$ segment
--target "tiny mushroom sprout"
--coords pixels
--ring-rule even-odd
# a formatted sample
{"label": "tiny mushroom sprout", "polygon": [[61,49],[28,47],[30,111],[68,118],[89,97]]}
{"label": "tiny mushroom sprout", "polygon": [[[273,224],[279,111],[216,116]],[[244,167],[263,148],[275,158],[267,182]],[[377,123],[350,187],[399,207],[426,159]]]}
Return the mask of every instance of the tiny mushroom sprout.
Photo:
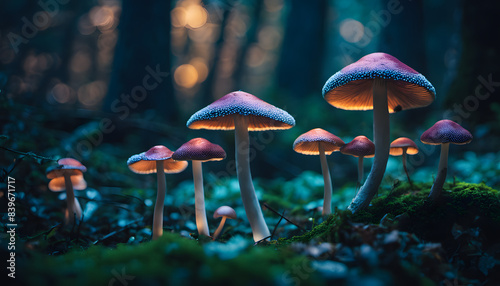
{"label": "tiny mushroom sprout", "polygon": [[222,217],[221,221],[213,236],[213,240],[217,240],[220,235],[222,232],[226,219],[236,219],[237,217],[236,213],[234,209],[228,206],[220,206],[214,213],[213,218],[215,219],[221,217]]}
{"label": "tiny mushroom sprout", "polygon": [[435,181],[431,189],[429,196],[432,200],[437,200],[442,190],[447,174],[447,168],[449,145],[451,143],[459,145],[467,144],[471,142],[473,138],[472,134],[458,124],[450,120],[440,120],[422,134],[420,139],[424,144],[435,145],[441,145],[441,150],[438,171]]}
{"label": "tiny mushroom sprout", "polygon": [[407,177],[409,183],[412,184],[406,165],[406,155],[413,155],[418,154],[419,151],[417,146],[414,141],[408,138],[404,137],[402,137],[395,139],[390,145],[390,155],[395,156],[402,156],[403,167]]}
{"label": "tiny mushroom sprout", "polygon": [[165,173],[179,173],[186,169],[188,163],[185,161],[176,161],[171,158],[173,152],[166,147],[161,145],[157,145],[145,152],[131,156],[127,162],[129,169],[135,173],[144,174],[157,173],[157,197],[154,210],[152,233],[152,239],[156,239],[162,236],[163,232],[163,215],[164,201],[166,193],[166,186]]}
{"label": "tiny mushroom sprout", "polygon": [[85,166],[77,160],[72,158],[63,158],[57,161],[57,165],[48,168],[46,171],[47,178],[51,180],[48,186],[51,191],[58,192],[66,190],[66,194],[67,208],[65,212],[65,224],[71,224],[75,223],[75,219],[80,221],[82,214],[81,206],[75,197],[74,190],[84,190],[87,186],[87,184],[83,177],[83,173],[87,170]]}
{"label": "tiny mushroom sprout", "polygon": [[301,135],[294,141],[293,146],[294,151],[306,155],[319,155],[320,157],[321,166],[324,180],[324,198],[322,215],[327,215],[331,214],[331,207],[332,187],[331,178],[326,158],[326,155],[330,155],[333,151],[339,151],[341,147],[345,144],[343,140],[329,132],[320,128],[315,128]]}
{"label": "tiny mushroom sprout", "polygon": [[289,129],[295,125],[295,121],[293,117],[285,111],[274,106],[262,100],[251,94],[241,91],[235,91],[224,96],[192,115],[187,123],[187,127],[194,129],[225,130],[235,130],[235,146],[237,175],[240,187],[241,197],[252,231],[254,240],[257,241],[270,237],[270,232],[267,226],[257,197],[255,193],[250,171],[249,148],[249,131],[255,131]]}
{"label": "tiny mushroom sprout", "polygon": [[325,84],[322,91],[324,99],[333,106],[341,109],[352,110],[373,110],[373,135],[375,147],[375,156],[371,171],[367,179],[356,196],[348,207],[352,212],[356,212],[367,207],[376,193],[384,175],[389,154],[390,138],[389,113],[430,105],[435,97],[435,89],[425,77],[389,54],[381,53],[373,53],[363,57],[358,61],[347,66],[330,77]]}
{"label": "tiny mushroom sprout", "polygon": [[370,158],[374,156],[375,146],[373,142],[365,136],[360,135],[356,137],[350,142],[340,148],[340,152],[343,154],[350,155],[358,158],[358,185],[360,186],[363,180],[364,175],[363,162],[363,158]]}
{"label": "tiny mushroom sprout", "polygon": [[195,192],[195,212],[197,229],[200,235],[210,236],[205,209],[202,167],[202,162],[211,161],[218,161],[223,160],[227,155],[220,145],[214,144],[203,138],[194,138],[184,144],[175,151],[171,157],[175,160],[192,161],[193,177]]}

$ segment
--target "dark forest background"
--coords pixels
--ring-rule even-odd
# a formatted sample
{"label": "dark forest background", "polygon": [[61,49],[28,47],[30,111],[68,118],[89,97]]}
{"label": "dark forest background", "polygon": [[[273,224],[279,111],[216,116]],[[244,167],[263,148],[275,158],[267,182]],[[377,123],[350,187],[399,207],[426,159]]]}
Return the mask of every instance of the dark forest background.
{"label": "dark forest background", "polygon": [[[305,170],[321,171],[318,158],[293,153],[292,144],[296,137],[312,128],[321,127],[348,141],[358,135],[372,136],[372,112],[343,111],[330,106],[321,96],[322,86],[332,74],[369,53],[382,51],[391,54],[427,77],[437,90],[436,102],[427,107],[391,115],[392,139],[402,136],[410,137],[421,147],[420,134],[443,117],[455,120],[475,135],[473,143],[452,149],[459,160],[468,150],[480,155],[498,151],[500,128],[500,57],[498,16],[500,12],[500,1],[406,1],[388,0],[366,1],[320,0],[316,1],[284,0],[199,1],[193,0],[165,1],[100,0],[86,1],[66,0],[16,1],[0,2],[0,129],[2,136],[1,164],[8,167],[19,154],[31,152],[44,158],[75,157],[100,172],[111,171],[115,165],[124,167],[106,175],[101,184],[110,185],[129,175],[125,162],[128,157],[161,143],[173,150],[191,138],[203,137],[222,146],[231,160],[234,155],[233,132],[188,129],[185,125],[190,115],[231,91],[243,90],[287,111],[296,119],[297,125],[291,130],[251,134],[259,149],[251,165],[255,178],[293,178]],[[356,176],[356,160],[336,153],[330,156],[334,180],[345,183]],[[415,166],[436,166],[438,153],[429,153]],[[206,166],[213,174],[225,171],[226,165],[212,163]],[[179,181],[192,177],[188,171],[173,179]]]}

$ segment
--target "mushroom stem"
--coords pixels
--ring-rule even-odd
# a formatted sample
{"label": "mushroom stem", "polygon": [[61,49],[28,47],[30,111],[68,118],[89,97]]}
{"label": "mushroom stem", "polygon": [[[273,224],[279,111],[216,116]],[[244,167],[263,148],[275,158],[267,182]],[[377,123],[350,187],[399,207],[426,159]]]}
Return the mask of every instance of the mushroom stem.
{"label": "mushroom stem", "polygon": [[223,216],[220,223],[218,227],[214,233],[213,238],[213,240],[217,240],[220,235],[221,234],[224,227],[225,222],[226,220],[226,216]]}
{"label": "mushroom stem", "polygon": [[70,174],[64,174],[66,192],[67,210],[68,217],[65,218],[66,224],[74,224],[75,222],[75,217],[78,221],[81,217],[81,208],[75,197],[72,183]]}
{"label": "mushroom stem", "polygon": [[203,183],[202,166],[202,162],[197,160],[193,160],[192,163],[193,173],[193,177],[195,192],[195,211],[196,223],[199,235],[210,236],[206,214],[205,209],[204,190]]}
{"label": "mushroom stem", "polygon": [[410,185],[413,186],[413,185],[410,178],[409,174],[407,170],[406,163],[407,152],[407,148],[403,148],[402,160],[405,173],[406,173],[407,178]]}
{"label": "mushroom stem", "polygon": [[254,241],[259,241],[270,236],[270,233],[263,216],[260,205],[255,192],[250,170],[249,151],[248,119],[244,116],[238,115],[234,115],[235,133],[236,165],[236,167],[242,201],[252,230]]}
{"label": "mushroom stem", "polygon": [[358,183],[360,186],[363,180],[364,175],[363,160],[364,157],[363,156],[359,156],[358,159]]}
{"label": "mushroom stem", "polygon": [[152,230],[153,234],[152,235],[152,239],[154,240],[162,236],[163,232],[163,215],[164,201],[166,193],[166,182],[164,168],[164,162],[165,161],[161,160],[156,161],[157,181],[157,197],[154,210],[153,225]]}
{"label": "mushroom stem", "polygon": [[442,143],[441,146],[440,160],[439,162],[438,173],[434,183],[431,189],[429,196],[432,200],[436,200],[440,195],[447,175],[447,167],[449,148],[449,144],[451,143]]}
{"label": "mushroom stem", "polygon": [[369,175],[361,189],[351,203],[348,208],[354,213],[367,207],[376,193],[384,175],[389,155],[390,145],[390,127],[388,107],[386,83],[384,79],[375,78],[373,82],[373,125],[375,152],[373,164]]}
{"label": "mushroom stem", "polygon": [[322,214],[323,216],[331,214],[331,207],[332,187],[331,178],[327,161],[323,144],[320,142],[318,143],[319,147],[319,153],[321,164],[322,172],[324,180],[324,194],[323,209]]}

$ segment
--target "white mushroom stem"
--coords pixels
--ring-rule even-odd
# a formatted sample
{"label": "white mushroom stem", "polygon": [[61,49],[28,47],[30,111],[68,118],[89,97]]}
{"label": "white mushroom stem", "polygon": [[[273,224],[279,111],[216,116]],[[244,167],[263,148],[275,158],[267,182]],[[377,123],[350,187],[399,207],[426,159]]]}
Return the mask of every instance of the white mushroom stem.
{"label": "white mushroom stem", "polygon": [[259,202],[255,193],[250,170],[249,151],[248,119],[244,116],[236,115],[234,116],[235,132],[236,166],[242,201],[252,230],[254,241],[259,241],[267,237],[270,237],[270,233],[263,216]]}
{"label": "white mushroom stem", "polygon": [[438,173],[434,183],[431,189],[429,196],[432,200],[437,200],[440,195],[442,191],[443,186],[446,179],[447,173],[447,167],[449,148],[449,144],[451,143],[442,143],[441,146],[440,160],[439,162]]}
{"label": "white mushroom stem", "polygon": [[204,191],[203,183],[202,166],[202,161],[193,160],[192,163],[193,173],[193,177],[195,192],[195,211],[196,223],[199,235],[210,236],[206,214],[205,210]]}
{"label": "white mushroom stem", "polygon": [[156,161],[157,181],[157,197],[155,205],[154,212],[152,232],[153,232],[152,237],[153,240],[157,239],[162,236],[163,232],[163,217],[164,201],[166,193],[166,182],[164,168],[164,164],[163,160]]}
{"label": "white mushroom stem", "polygon": [[364,156],[359,156],[358,161],[358,183],[360,186],[363,180],[364,174],[363,162]]}
{"label": "white mushroom stem", "polygon": [[74,224],[75,222],[75,218],[80,221],[81,215],[81,208],[75,197],[72,183],[70,174],[64,174],[66,192],[67,210],[67,217],[65,218],[66,224]]}
{"label": "white mushroom stem", "polygon": [[320,142],[318,143],[319,147],[319,153],[321,164],[322,172],[324,180],[324,195],[323,208],[322,215],[327,215],[331,214],[331,205],[332,189],[332,185],[331,178],[323,144]]}
{"label": "white mushroom stem", "polygon": [[351,203],[348,208],[354,213],[367,207],[377,192],[380,184],[384,175],[389,155],[390,145],[390,128],[386,82],[382,79],[374,79],[373,84],[373,126],[375,150],[375,154],[373,164],[369,175],[361,189]]}
{"label": "white mushroom stem", "polygon": [[227,218],[226,216],[223,216],[220,223],[218,227],[214,233],[213,238],[213,240],[217,240],[220,235],[221,234],[224,227],[225,222]]}

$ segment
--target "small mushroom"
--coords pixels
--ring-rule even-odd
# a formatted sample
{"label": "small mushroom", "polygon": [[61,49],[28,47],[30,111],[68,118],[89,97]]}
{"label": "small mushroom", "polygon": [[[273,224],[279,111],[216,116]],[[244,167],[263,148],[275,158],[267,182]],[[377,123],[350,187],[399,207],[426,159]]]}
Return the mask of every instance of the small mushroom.
{"label": "small mushroom", "polygon": [[195,211],[197,229],[200,235],[210,236],[205,209],[203,181],[202,166],[202,162],[223,160],[227,155],[220,145],[214,144],[203,138],[195,138],[185,143],[174,152],[172,156],[174,160],[192,161],[193,177],[195,192]]}
{"label": "small mushroom", "polygon": [[226,130],[235,130],[235,150],[237,175],[239,183],[242,201],[252,230],[254,241],[259,241],[270,236],[270,232],[265,220],[257,197],[255,192],[250,170],[249,147],[250,147],[249,136],[249,131],[280,130],[292,128],[295,124],[294,118],[285,111],[274,106],[262,100],[251,94],[241,91],[235,91],[224,96],[192,115],[187,123],[187,127],[193,129]]}
{"label": "small mushroom", "polygon": [[360,135],[356,137],[350,142],[340,148],[340,152],[343,154],[350,155],[358,158],[358,186],[361,186],[364,177],[363,160],[365,158],[370,158],[374,156],[375,146],[373,142],[365,136]]}
{"label": "small mushroom", "polygon": [[412,184],[406,165],[406,155],[413,155],[418,154],[419,151],[417,146],[414,141],[408,138],[404,137],[401,137],[396,139],[391,143],[390,148],[390,155],[395,156],[402,156],[402,160],[405,173],[409,182],[411,186]]}
{"label": "small mushroom", "polygon": [[154,210],[152,233],[152,239],[154,240],[162,236],[163,232],[163,215],[164,201],[166,193],[166,188],[165,173],[179,173],[186,169],[188,163],[185,161],[174,161],[171,157],[173,152],[166,147],[161,145],[153,147],[147,151],[130,157],[127,162],[129,169],[134,172],[140,174],[144,174],[157,173],[157,197]]}
{"label": "small mushroom", "polygon": [[435,98],[435,89],[425,77],[389,54],[381,53],[373,53],[363,57],[358,61],[347,66],[329,78],[322,90],[323,97],[328,103],[338,108],[349,110],[373,110],[373,136],[375,147],[375,156],[371,171],[364,184],[348,208],[354,213],[367,207],[376,193],[384,175],[389,154],[390,136],[389,113],[426,106],[430,104]]}
{"label": "small mushroom", "polygon": [[330,155],[332,152],[339,151],[341,147],[345,144],[343,140],[331,133],[321,128],[315,128],[301,135],[294,141],[293,146],[294,151],[306,155],[319,155],[321,164],[324,181],[324,198],[322,215],[327,215],[331,214],[331,206],[332,188],[331,177],[326,159],[326,155]]}
{"label": "small mushroom", "polygon": [[56,166],[49,167],[46,172],[47,178],[51,180],[48,186],[51,191],[58,192],[66,190],[66,194],[67,208],[65,212],[65,224],[74,224],[75,220],[80,220],[82,216],[82,212],[81,207],[78,201],[75,197],[74,190],[84,190],[87,186],[87,184],[83,177],[83,172],[86,172],[86,167],[77,160],[72,158],[63,158],[58,161]]}
{"label": "small mushroom", "polygon": [[220,206],[214,213],[213,218],[215,219],[221,217],[222,217],[221,221],[213,236],[213,240],[217,240],[220,235],[222,232],[226,219],[235,219],[237,218],[236,213],[234,209],[228,206]]}
{"label": "small mushroom", "polygon": [[441,193],[445,180],[446,180],[449,145],[451,143],[459,145],[467,144],[471,142],[473,138],[472,134],[458,124],[450,120],[440,120],[422,134],[420,139],[424,144],[435,145],[441,145],[441,150],[438,171],[435,181],[431,189],[429,196],[432,200],[437,200]]}

